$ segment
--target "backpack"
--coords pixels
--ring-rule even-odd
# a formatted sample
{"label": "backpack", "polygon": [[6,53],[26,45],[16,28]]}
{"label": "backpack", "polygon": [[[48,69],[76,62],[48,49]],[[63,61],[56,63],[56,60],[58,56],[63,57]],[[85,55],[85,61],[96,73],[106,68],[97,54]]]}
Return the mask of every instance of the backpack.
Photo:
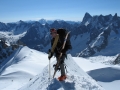
{"label": "backpack", "polygon": [[[65,29],[61,28],[57,30],[57,32],[59,35],[60,40],[63,42],[64,42],[65,37],[68,31]],[[69,34],[66,42],[66,46],[68,49],[72,49],[71,43],[70,40],[70,34]]]}

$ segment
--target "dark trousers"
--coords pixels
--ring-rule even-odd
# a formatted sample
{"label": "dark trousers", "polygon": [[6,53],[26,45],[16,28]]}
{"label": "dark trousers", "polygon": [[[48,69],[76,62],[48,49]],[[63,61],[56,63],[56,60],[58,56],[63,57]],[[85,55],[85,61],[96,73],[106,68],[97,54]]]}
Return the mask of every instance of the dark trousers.
{"label": "dark trousers", "polygon": [[[61,75],[65,75],[65,72],[64,61],[66,57],[66,54],[63,54],[60,59],[59,64],[61,72]],[[58,61],[59,55],[56,56],[57,61]]]}

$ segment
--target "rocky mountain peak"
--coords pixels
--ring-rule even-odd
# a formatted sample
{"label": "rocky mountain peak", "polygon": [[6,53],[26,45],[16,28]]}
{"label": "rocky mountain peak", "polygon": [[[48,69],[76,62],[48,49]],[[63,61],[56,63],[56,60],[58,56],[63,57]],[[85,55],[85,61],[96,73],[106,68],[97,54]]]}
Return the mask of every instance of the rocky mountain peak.
{"label": "rocky mountain peak", "polygon": [[88,20],[89,22],[92,17],[89,13],[88,13],[86,12],[82,21],[82,24],[85,24]]}
{"label": "rocky mountain peak", "polygon": [[92,18],[92,17],[87,11],[84,16],[84,18]]}
{"label": "rocky mountain peak", "polygon": [[116,12],[115,15],[113,17],[113,21],[119,20],[118,19],[117,13]]}

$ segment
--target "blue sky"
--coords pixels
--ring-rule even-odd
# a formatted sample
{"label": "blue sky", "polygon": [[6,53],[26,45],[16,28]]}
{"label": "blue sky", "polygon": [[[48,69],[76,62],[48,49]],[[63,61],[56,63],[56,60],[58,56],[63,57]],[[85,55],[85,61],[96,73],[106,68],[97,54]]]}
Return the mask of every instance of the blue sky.
{"label": "blue sky", "polygon": [[113,14],[117,13],[119,17],[120,13],[120,0],[0,0],[0,22],[15,22],[21,20],[25,21],[28,20],[38,20],[42,18],[50,20],[60,19],[64,20],[81,21],[82,21],[83,18],[85,13],[87,12],[93,16],[94,15],[101,15],[99,14],[106,15],[110,14],[115,15]]}

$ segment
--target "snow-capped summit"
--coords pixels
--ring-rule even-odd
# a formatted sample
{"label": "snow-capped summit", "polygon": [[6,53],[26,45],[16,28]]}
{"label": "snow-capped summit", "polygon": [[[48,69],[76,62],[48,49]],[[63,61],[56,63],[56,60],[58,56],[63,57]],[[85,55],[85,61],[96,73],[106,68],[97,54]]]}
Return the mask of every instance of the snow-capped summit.
{"label": "snow-capped summit", "polygon": [[89,25],[89,23],[92,18],[92,16],[88,13],[86,12],[84,16],[81,24],[85,25],[84,24],[87,26],[88,23]]}
{"label": "snow-capped summit", "polygon": [[[83,42],[86,42],[87,47],[78,54],[78,56],[86,56],[84,57],[95,55],[114,55],[118,54],[120,50],[119,51],[120,42],[119,37],[120,39],[120,22],[119,18],[116,13],[113,17],[110,13],[110,15],[103,16],[103,15],[98,16],[94,16],[90,19],[87,20],[89,21],[81,22],[85,24],[83,25],[81,24],[79,28],[75,31],[80,33],[80,31],[82,31],[81,35],[83,33],[87,33],[89,34],[89,38],[85,41]],[[112,49],[114,46],[114,50]],[[111,46],[111,50],[110,48]]]}

